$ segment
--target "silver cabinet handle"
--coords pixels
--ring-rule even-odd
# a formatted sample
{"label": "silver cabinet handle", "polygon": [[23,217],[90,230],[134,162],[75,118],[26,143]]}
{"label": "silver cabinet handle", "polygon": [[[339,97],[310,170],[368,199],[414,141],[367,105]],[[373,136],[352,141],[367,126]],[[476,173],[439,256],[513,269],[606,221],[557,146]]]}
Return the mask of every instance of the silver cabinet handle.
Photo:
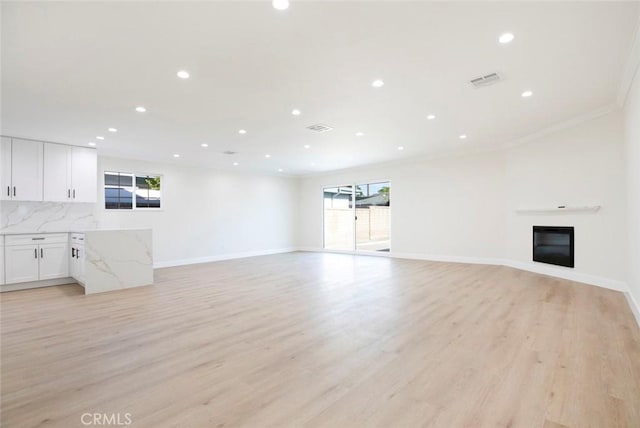
{"label": "silver cabinet handle", "polygon": [[40,248],[40,255],[42,259],[43,257],[43,248]]}
{"label": "silver cabinet handle", "polygon": [[34,249],[34,253],[36,260],[38,257],[38,255],[37,248]]}
{"label": "silver cabinet handle", "polygon": [[11,196],[10,190],[10,186],[7,186],[7,196]]}
{"label": "silver cabinet handle", "polygon": [[68,189],[68,199],[72,198],[71,197],[71,191],[72,190]]}
{"label": "silver cabinet handle", "polygon": [[14,186],[13,189],[13,195],[15,198],[16,194],[16,186]]}
{"label": "silver cabinet handle", "polygon": [[73,189],[73,199],[77,198],[76,197],[76,191],[77,190]]}

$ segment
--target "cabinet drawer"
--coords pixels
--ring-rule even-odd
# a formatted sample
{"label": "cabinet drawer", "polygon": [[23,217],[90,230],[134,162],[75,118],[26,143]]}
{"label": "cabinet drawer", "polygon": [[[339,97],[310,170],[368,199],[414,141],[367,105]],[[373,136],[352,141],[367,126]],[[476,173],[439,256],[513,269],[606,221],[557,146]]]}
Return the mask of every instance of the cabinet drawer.
{"label": "cabinet drawer", "polygon": [[55,233],[53,234],[36,234],[14,235],[9,235],[5,237],[5,246],[11,246],[32,244],[53,243],[63,243],[68,242],[68,234],[64,233]]}
{"label": "cabinet drawer", "polygon": [[84,243],[85,237],[86,236],[82,233],[71,233],[71,242],[76,243]]}

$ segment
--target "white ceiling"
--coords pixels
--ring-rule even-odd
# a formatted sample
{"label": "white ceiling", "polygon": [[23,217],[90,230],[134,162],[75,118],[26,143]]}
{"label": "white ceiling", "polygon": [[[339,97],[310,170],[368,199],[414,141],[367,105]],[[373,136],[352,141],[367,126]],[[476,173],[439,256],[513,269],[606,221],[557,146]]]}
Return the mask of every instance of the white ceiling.
{"label": "white ceiling", "polygon": [[[292,2],[288,11],[275,11],[269,2],[56,3],[2,3],[2,134],[82,145],[95,140],[101,154],[233,169],[232,162],[239,162],[238,170],[273,173],[282,167],[286,174],[304,174],[396,159],[494,147],[555,124],[614,103],[638,17],[639,2],[502,3]],[[467,83],[471,78],[497,70],[506,80],[488,88],[474,89]],[[305,127],[322,122],[336,129],[319,135]],[[506,30],[515,34],[515,40],[509,45],[498,44],[497,37]],[[178,69],[188,70],[192,78],[183,81],[175,76]],[[375,89],[370,83],[379,77],[386,82],[383,88]],[[524,100],[519,94],[529,88],[535,95]],[[143,114],[133,111],[140,104],[149,110]],[[295,107],[303,112],[299,117],[290,114]],[[434,121],[425,119],[430,112],[438,116]],[[237,151],[234,156],[220,154],[225,150]],[[119,130],[116,134],[106,131],[110,126]]]}

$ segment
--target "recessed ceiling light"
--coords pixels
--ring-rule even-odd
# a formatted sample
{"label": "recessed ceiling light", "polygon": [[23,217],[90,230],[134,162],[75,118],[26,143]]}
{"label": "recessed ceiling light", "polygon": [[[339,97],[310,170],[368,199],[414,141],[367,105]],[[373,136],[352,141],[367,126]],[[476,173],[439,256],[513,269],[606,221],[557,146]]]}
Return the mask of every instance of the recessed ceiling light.
{"label": "recessed ceiling light", "polygon": [[87,144],[90,146],[96,146],[96,143],[94,142],[88,142]]}
{"label": "recessed ceiling light", "polygon": [[108,128],[108,131],[113,133],[117,132],[117,129],[115,128]]}
{"label": "recessed ceiling light", "polygon": [[503,44],[507,44],[514,40],[515,36],[511,33],[504,33],[499,36],[499,43]]}
{"label": "recessed ceiling light", "polygon": [[405,149],[404,148],[403,146],[398,146],[398,148],[397,149],[401,151]]}
{"label": "recessed ceiling light", "polygon": [[177,76],[182,79],[188,79],[190,76],[188,72],[184,70],[181,70],[177,72]]}
{"label": "recessed ceiling light", "polygon": [[313,163],[310,163],[310,166],[315,166],[315,162],[311,162]]}
{"label": "recessed ceiling light", "polygon": [[241,129],[237,132],[240,134],[246,134],[247,132],[246,130],[242,129]]}
{"label": "recessed ceiling light", "polygon": [[174,158],[178,158],[181,156],[178,154],[174,154],[173,156]]}
{"label": "recessed ceiling light", "polygon": [[288,9],[290,4],[289,1],[290,0],[273,0],[272,3],[272,5],[275,9],[280,10],[284,10]]}
{"label": "recessed ceiling light", "polygon": [[104,140],[106,138],[103,136],[96,136],[96,139],[100,140]]}
{"label": "recessed ceiling light", "polygon": [[281,167],[280,169],[279,167],[278,172],[283,172],[284,171]]}
{"label": "recessed ceiling light", "polygon": [[384,86],[384,82],[381,79],[377,79],[372,82],[372,86],[376,88],[380,88],[380,87]]}
{"label": "recessed ceiling light", "polygon": [[207,143],[203,143],[202,142],[201,147],[206,148],[208,147],[208,144]]}
{"label": "recessed ceiling light", "polygon": [[233,166],[237,166],[240,164],[238,162],[234,162],[233,165]]}
{"label": "recessed ceiling light", "polygon": [[429,114],[427,117],[428,120],[432,120],[436,118],[436,116],[432,114]]}
{"label": "recessed ceiling light", "polygon": [[296,109],[292,110],[291,114],[295,116],[297,116],[301,115],[301,111],[299,109]]}
{"label": "recessed ceiling light", "polygon": [[357,132],[355,135],[358,137],[364,136],[364,133],[362,132]]}
{"label": "recessed ceiling light", "polygon": [[309,149],[311,146],[307,144],[305,145],[304,146],[305,149]]}
{"label": "recessed ceiling light", "polygon": [[521,96],[525,98],[529,97],[533,95],[533,92],[529,90],[525,90],[527,91],[522,92]]}
{"label": "recessed ceiling light", "polygon": [[459,135],[459,138],[462,139],[466,139],[467,137],[467,135],[463,134]]}
{"label": "recessed ceiling light", "polygon": [[142,113],[146,112],[146,108],[142,106],[139,106],[135,108],[136,111]]}
{"label": "recessed ceiling light", "polygon": [[269,154],[265,154],[265,158],[269,158],[272,156]]}

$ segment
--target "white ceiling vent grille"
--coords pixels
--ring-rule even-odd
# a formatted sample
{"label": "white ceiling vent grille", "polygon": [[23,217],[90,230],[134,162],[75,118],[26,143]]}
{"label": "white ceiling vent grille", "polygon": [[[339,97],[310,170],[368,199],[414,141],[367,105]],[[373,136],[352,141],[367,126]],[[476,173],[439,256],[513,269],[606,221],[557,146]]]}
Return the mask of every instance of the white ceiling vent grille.
{"label": "white ceiling vent grille", "polygon": [[501,76],[497,73],[492,73],[476,78],[472,79],[470,82],[472,86],[476,88],[480,88],[492,85],[502,80]]}
{"label": "white ceiling vent grille", "polygon": [[317,132],[327,132],[333,130],[333,128],[327,125],[323,124],[316,124],[314,125],[308,126],[307,129]]}

